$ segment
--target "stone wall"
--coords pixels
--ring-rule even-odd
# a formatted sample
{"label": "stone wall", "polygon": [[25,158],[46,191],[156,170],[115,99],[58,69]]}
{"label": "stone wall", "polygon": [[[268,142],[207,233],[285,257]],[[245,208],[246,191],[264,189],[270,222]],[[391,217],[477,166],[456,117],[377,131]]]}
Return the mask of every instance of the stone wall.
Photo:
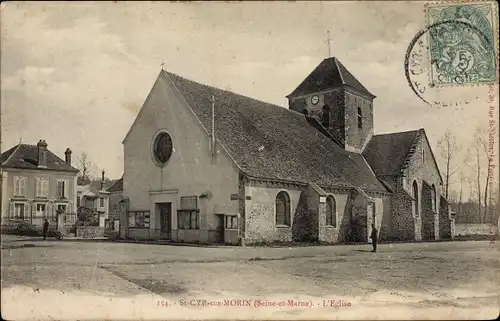
{"label": "stone wall", "polygon": [[76,236],[79,237],[89,239],[97,238],[101,238],[104,237],[105,231],[104,227],[90,226],[78,226]]}
{"label": "stone wall", "polygon": [[442,197],[440,202],[439,219],[439,231],[440,239],[448,240],[453,238],[454,234],[453,233],[454,229],[453,225],[455,224],[454,220],[451,216],[451,209],[447,201]]}
{"label": "stone wall", "polygon": [[455,224],[455,236],[481,235],[496,235],[500,232],[497,226],[493,224]]}
{"label": "stone wall", "polygon": [[421,198],[421,211],[422,233],[422,240],[426,241],[429,240],[433,240],[438,239],[438,235],[435,234],[436,226],[435,222],[437,214],[432,208],[431,187],[426,183],[424,181],[421,189],[422,193]]}
{"label": "stone wall", "polygon": [[[373,134],[373,101],[369,98],[349,90],[345,92],[344,113],[345,122],[344,126],[345,138],[345,148],[352,151],[361,152],[365,145],[371,138]],[[358,108],[361,108],[362,122],[362,127],[358,128]]]}
{"label": "stone wall", "polygon": [[[248,244],[262,242],[271,242],[275,241],[286,242],[291,242],[293,238],[293,233],[292,228],[294,224],[294,219],[302,214],[296,213],[303,210],[302,206],[298,207],[300,196],[302,192],[302,188],[297,186],[283,184],[265,183],[257,183],[253,182],[247,184],[245,188],[246,201],[245,202],[245,242]],[[284,191],[289,195],[291,208],[290,219],[290,226],[276,226],[275,211],[276,196],[280,191]]]}
{"label": "stone wall", "polygon": [[[416,235],[416,231],[420,231],[415,228],[416,224],[416,220],[413,214],[413,198],[409,194],[404,191],[398,192],[392,194],[391,206],[392,212],[391,232],[387,239],[387,240],[398,241],[412,241],[418,239],[420,235]],[[417,220],[417,225],[419,221]]]}

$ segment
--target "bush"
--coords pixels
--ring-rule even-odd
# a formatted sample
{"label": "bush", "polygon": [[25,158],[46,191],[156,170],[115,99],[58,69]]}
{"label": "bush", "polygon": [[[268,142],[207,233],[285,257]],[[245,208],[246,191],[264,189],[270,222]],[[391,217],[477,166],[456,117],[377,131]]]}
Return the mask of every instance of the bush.
{"label": "bush", "polygon": [[22,222],[17,225],[15,229],[15,233],[16,235],[27,236],[41,236],[42,232],[40,228],[38,228],[27,222]]}

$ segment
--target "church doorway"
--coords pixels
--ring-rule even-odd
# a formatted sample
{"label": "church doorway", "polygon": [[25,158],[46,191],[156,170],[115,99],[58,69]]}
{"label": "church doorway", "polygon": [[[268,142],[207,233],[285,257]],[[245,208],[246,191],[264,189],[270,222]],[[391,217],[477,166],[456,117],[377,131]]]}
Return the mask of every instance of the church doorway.
{"label": "church doorway", "polygon": [[225,239],[224,240],[225,232],[225,217],[227,217],[223,214],[216,214],[217,220],[217,225],[215,230],[214,241],[217,243],[224,243]]}
{"label": "church doorway", "polygon": [[171,223],[172,219],[172,203],[168,202],[170,203],[157,203],[157,207],[158,209],[157,213],[159,213],[160,217],[160,237],[164,239],[171,239],[172,225]]}

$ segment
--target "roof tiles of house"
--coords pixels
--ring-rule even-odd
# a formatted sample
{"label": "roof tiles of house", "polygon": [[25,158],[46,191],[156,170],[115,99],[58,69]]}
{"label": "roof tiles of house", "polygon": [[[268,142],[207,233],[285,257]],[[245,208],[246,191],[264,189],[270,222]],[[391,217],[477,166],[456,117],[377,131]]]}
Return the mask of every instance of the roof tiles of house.
{"label": "roof tiles of house", "polygon": [[359,187],[367,190],[383,192],[388,192],[374,175],[362,155],[345,151],[329,137],[312,126],[304,115],[279,106],[267,103],[230,92],[197,83],[162,70],[160,76],[170,79],[208,132],[211,132],[211,94],[215,95],[215,136],[222,144],[243,172],[252,177],[290,181],[308,184],[315,183],[321,186],[338,187]]}
{"label": "roof tiles of house", "polygon": [[123,177],[116,181],[106,190],[109,192],[116,192],[123,191]]}
{"label": "roof tiles of house", "polygon": [[288,97],[301,95],[313,92],[317,92],[328,89],[344,86],[350,87],[374,97],[376,97],[366,89],[347,69],[337,58],[333,57],[323,60],[306,78]]}
{"label": "roof tiles of house", "polygon": [[363,153],[367,161],[377,176],[381,176],[388,175],[395,176],[399,175],[407,158],[407,156],[417,137],[420,130],[414,130],[412,131],[376,135],[374,135],[368,144]]}
{"label": "roof tiles of house", "polygon": [[69,165],[63,160],[49,150],[47,152],[46,167],[42,168],[38,168],[38,147],[35,145],[23,144],[19,144],[4,152],[0,157],[0,165],[5,168],[35,169],[50,170],[72,172],[78,172],[79,170]]}

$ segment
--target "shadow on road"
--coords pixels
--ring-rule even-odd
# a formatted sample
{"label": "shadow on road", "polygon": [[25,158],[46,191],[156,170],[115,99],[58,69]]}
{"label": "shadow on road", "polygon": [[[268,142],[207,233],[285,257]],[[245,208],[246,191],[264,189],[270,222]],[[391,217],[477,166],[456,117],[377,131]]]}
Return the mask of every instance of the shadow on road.
{"label": "shadow on road", "polygon": [[39,248],[49,248],[54,246],[52,245],[40,245],[28,244],[25,244],[21,245],[2,245],[1,249],[13,249],[30,248],[36,247]]}

